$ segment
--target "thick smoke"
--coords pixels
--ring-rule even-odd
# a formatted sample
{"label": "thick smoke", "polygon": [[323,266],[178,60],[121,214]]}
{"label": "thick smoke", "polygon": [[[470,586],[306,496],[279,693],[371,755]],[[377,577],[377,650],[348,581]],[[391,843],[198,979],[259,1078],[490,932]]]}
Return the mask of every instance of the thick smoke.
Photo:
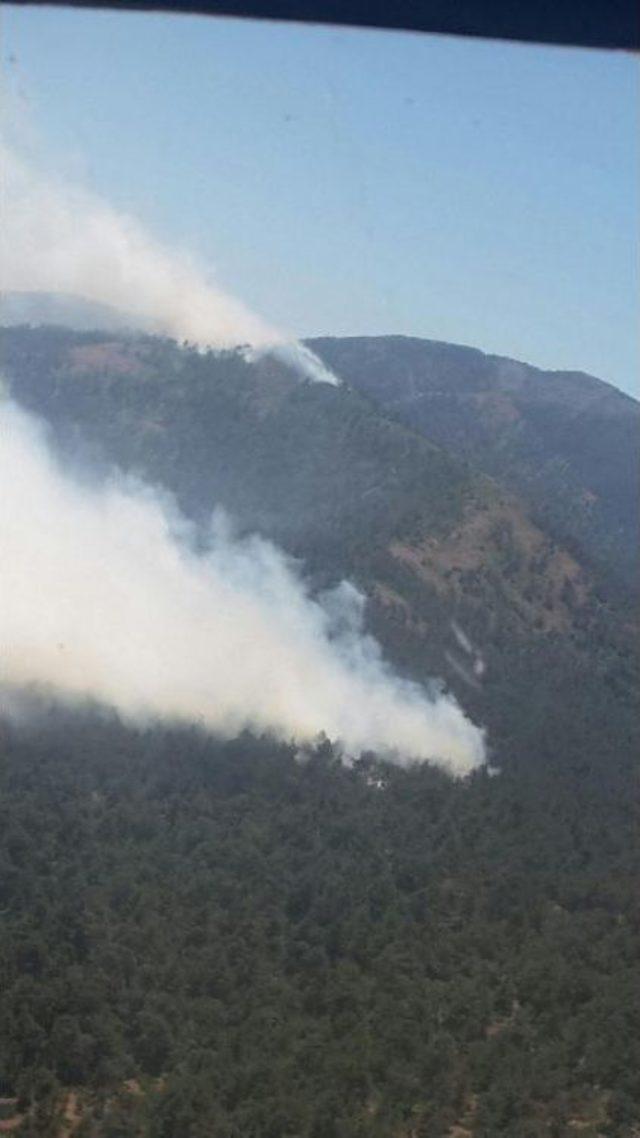
{"label": "thick smoke", "polygon": [[462,775],[483,761],[483,736],[451,699],[441,694],[429,697],[423,689],[395,677],[383,662],[377,643],[362,632],[363,598],[346,582],[321,599],[312,599],[284,556],[262,538],[236,539],[222,516],[214,521],[206,554],[195,552],[195,534],[164,498],[145,486],[118,476],[102,486],[86,486],[64,472],[49,451],[41,426],[7,399],[0,407],[0,450],[2,582],[0,593],[0,682],[7,693],[24,687],[49,690],[71,700],[90,698],[113,706],[124,718],[194,721],[228,738],[245,728],[310,743],[323,731],[352,755],[369,748],[401,761],[431,758]]}
{"label": "thick smoke", "polygon": [[2,165],[2,233],[0,247],[0,290],[69,293],[123,310],[135,326],[204,347],[250,346],[254,352],[270,351],[308,379],[336,384],[338,380],[309,349],[255,315],[239,301],[225,293],[189,255],[170,250],[151,237],[135,219],[118,212],[92,194],[54,178],[44,176],[6,145],[0,145],[0,161]]}

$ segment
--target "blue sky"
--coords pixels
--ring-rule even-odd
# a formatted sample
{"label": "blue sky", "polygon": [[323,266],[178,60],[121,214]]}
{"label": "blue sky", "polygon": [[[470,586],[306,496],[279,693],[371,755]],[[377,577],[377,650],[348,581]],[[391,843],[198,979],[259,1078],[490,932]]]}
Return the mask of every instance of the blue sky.
{"label": "blue sky", "polygon": [[636,393],[640,359],[638,338],[639,164],[638,62],[630,55],[467,41],[447,38],[197,18],[4,7],[2,49],[5,81],[25,129],[38,134],[51,164],[138,217],[160,238],[190,249],[214,266],[220,282],[271,321],[300,335],[410,333],[468,344],[547,367],[583,369]]}

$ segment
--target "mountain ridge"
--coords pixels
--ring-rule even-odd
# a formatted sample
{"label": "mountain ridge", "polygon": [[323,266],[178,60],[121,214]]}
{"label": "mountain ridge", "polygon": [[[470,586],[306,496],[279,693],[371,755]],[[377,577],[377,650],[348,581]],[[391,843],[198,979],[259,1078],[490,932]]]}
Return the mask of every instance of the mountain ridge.
{"label": "mountain ridge", "polygon": [[385,414],[369,396],[351,388],[302,383],[271,357],[251,364],[238,352],[202,353],[151,337],[120,337],[47,329],[16,329],[3,332],[5,368],[16,398],[53,425],[61,446],[73,454],[78,447],[90,462],[113,463],[174,494],[187,515],[205,523],[214,504],[223,504],[242,530],[259,530],[301,561],[319,587],[349,576],[369,597],[369,619],[401,668],[417,678],[442,673],[462,698],[476,700],[450,662],[452,617],[462,623],[491,659],[490,675],[509,670],[500,653],[545,636],[559,638],[586,659],[595,641],[609,660],[609,642],[629,658],[628,611],[612,607],[602,595],[599,577],[535,524],[518,498],[460,459]]}
{"label": "mountain ridge", "polygon": [[[0,328],[23,324],[60,326],[73,331],[126,331],[154,333],[152,328],[146,327],[139,316],[132,318],[119,308],[72,293],[20,290],[5,290],[0,295]],[[545,368],[505,354],[487,351],[467,344],[402,333],[382,333],[374,335],[353,334],[337,336],[321,335],[302,337],[301,342],[309,345],[334,343],[357,344],[385,342],[397,345],[425,345],[433,348],[452,349],[460,353],[497,363],[524,369],[542,376],[561,377],[566,380],[573,378],[583,387],[594,384],[608,388],[637,404],[638,400],[614,383],[580,369],[563,369]]]}
{"label": "mountain ridge", "polygon": [[[371,398],[384,412],[444,449],[452,451],[523,498],[543,528],[601,576],[614,591],[636,594],[640,577],[640,529],[635,492],[640,482],[640,403],[606,381],[579,371],[548,370],[473,347],[403,335],[370,337],[315,337],[305,343],[350,385]],[[48,325],[134,336],[142,330],[123,313],[80,297],[63,294],[6,293],[0,304],[0,325]],[[267,367],[273,382],[279,368]]]}
{"label": "mountain ridge", "polygon": [[578,372],[546,372],[523,363],[442,342],[399,337],[365,338],[312,339],[311,347],[357,389],[373,398],[386,412],[440,446],[449,449],[524,498],[540,523],[593,567],[606,574],[611,584],[633,592],[637,587],[639,532],[636,489],[640,483],[640,403],[606,382]]}

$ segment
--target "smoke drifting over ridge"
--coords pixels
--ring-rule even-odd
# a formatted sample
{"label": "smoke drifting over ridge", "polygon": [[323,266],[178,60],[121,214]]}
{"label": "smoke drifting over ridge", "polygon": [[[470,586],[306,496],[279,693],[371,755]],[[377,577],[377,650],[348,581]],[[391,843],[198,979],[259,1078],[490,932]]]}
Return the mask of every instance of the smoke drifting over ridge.
{"label": "smoke drifting over ridge", "polygon": [[430,697],[424,690],[393,675],[383,661],[377,643],[362,632],[363,598],[346,582],[321,599],[312,599],[286,559],[273,545],[258,538],[236,539],[222,515],[214,520],[207,553],[194,553],[191,527],[154,490],[121,477],[89,489],[65,474],[48,450],[41,426],[7,399],[0,408],[0,524],[3,555],[3,587],[0,591],[0,682],[6,692],[23,687],[50,690],[67,699],[93,698],[114,707],[124,718],[195,721],[227,738],[247,728],[309,743],[323,731],[352,754],[370,748],[398,761],[432,758],[459,775],[483,762],[483,736],[452,699],[440,694]]}
{"label": "smoke drifting over ridge", "polygon": [[242,302],[227,294],[191,256],[169,249],[149,235],[138,221],[113,209],[96,196],[53,177],[43,175],[7,145],[0,142],[0,161],[3,169],[2,192],[3,223],[0,238],[0,291],[71,293],[124,311],[136,327],[208,347],[250,346],[254,353],[271,352],[302,376],[313,381],[335,384],[339,381],[309,349],[250,311]]}

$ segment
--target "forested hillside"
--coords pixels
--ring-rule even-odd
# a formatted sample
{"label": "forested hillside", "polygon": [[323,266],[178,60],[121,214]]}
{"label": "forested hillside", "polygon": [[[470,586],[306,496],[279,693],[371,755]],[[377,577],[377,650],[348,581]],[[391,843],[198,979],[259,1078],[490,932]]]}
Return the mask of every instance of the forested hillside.
{"label": "forested hillside", "polygon": [[602,581],[532,521],[525,506],[452,453],[430,445],[418,434],[388,419],[373,402],[348,388],[304,383],[269,357],[252,366],[238,352],[204,354],[150,337],[107,338],[104,334],[45,329],[8,329],[3,333],[2,355],[9,388],[18,401],[50,422],[63,450],[86,463],[115,464],[171,491],[188,515],[206,522],[215,505],[224,505],[238,525],[272,537],[302,561],[319,585],[346,575],[364,589],[370,598],[369,619],[399,664],[418,678],[442,673],[473,707],[478,694],[451,665],[451,617],[461,623],[486,657],[488,681],[482,699],[485,704],[503,680],[516,696],[521,675],[523,697],[540,659],[540,689],[547,691],[547,676],[554,675],[550,702],[559,709],[558,678],[569,700],[576,676],[585,672],[625,701],[632,687],[633,631],[628,610],[606,600]]}
{"label": "forested hillside", "polygon": [[14,399],[50,422],[59,450],[83,472],[117,466],[169,491],[199,525],[221,504],[241,528],[261,531],[299,559],[314,589],[348,576],[367,594],[366,621],[397,668],[418,681],[441,675],[473,718],[487,728],[491,768],[456,782],[429,764],[400,770],[369,754],[345,767],[330,740],[306,751],[248,735],[224,744],[194,729],[125,727],[105,709],[62,710],[42,705],[1,725],[0,743],[0,1110],[27,1135],[163,1138],[570,1138],[632,1138],[640,1133],[640,1060],[632,973],[639,948],[633,884],[638,870],[636,754],[640,751],[635,619],[626,598],[613,593],[597,559],[543,526],[543,512],[507,478],[495,483],[468,449],[438,447],[363,390],[306,383],[268,356],[251,365],[239,352],[201,353],[160,338],[11,327],[0,334],[4,378]]}
{"label": "forested hillside", "polygon": [[305,382],[269,356],[251,365],[239,351],[204,353],[151,337],[108,338],[101,334],[45,329],[6,329],[2,334],[2,360],[10,389],[18,401],[51,422],[68,453],[80,446],[87,458],[115,463],[171,490],[188,515],[206,519],[215,505],[225,505],[242,527],[253,528],[288,543],[333,543],[334,548],[376,543],[422,519],[434,529],[458,519],[471,486],[466,468],[446,453],[380,415],[372,403],[349,389]]}
{"label": "forested hillside", "polygon": [[582,373],[543,371],[523,363],[455,345],[405,337],[318,338],[309,345],[358,390],[369,395],[401,422],[421,431],[425,437],[465,458],[526,498],[539,522],[579,557],[606,571],[611,581],[637,589],[640,534],[637,495],[640,482],[640,408],[637,402],[607,383]]}
{"label": "forested hillside", "polygon": [[365,761],[345,769],[326,745],[301,760],[293,749],[246,737],[224,746],[194,731],[127,731],[108,717],[52,715],[34,731],[6,729],[0,765],[2,922],[2,1092],[13,1117],[25,1117],[21,1133],[202,1138],[377,1136],[445,1138],[584,1134],[626,1138],[637,1132],[640,1059],[635,974],[637,943],[633,911],[636,811],[620,756],[567,758],[560,738],[552,756],[530,751],[527,765],[457,783],[428,765],[405,771]]}

